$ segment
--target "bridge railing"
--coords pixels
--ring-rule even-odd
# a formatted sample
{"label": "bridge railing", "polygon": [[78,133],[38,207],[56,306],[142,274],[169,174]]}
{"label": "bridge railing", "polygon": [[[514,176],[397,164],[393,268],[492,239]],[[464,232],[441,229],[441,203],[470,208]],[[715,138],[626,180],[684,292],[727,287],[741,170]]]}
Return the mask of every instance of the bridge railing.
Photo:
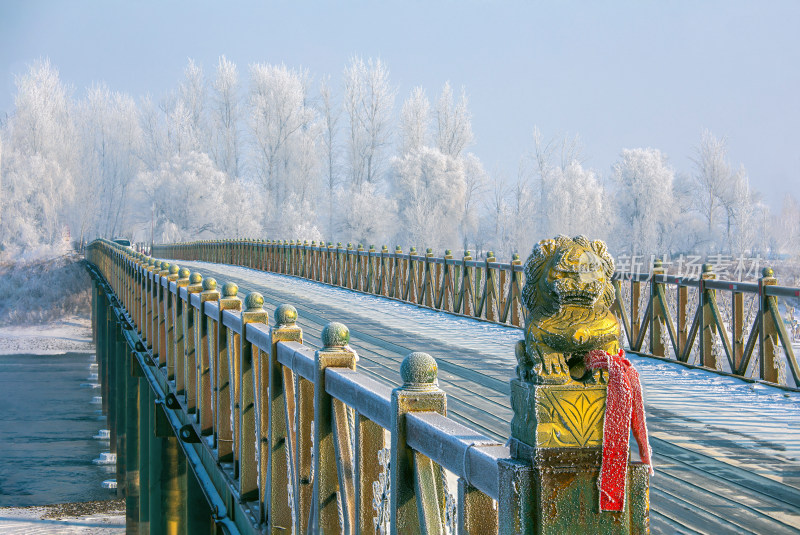
{"label": "bridge railing", "polygon": [[[213,521],[228,532],[255,533],[278,531],[296,533],[417,533],[516,533],[532,531],[534,518],[519,513],[527,499],[523,484],[514,484],[524,463],[511,458],[509,448],[447,418],[446,394],[438,388],[435,361],[423,352],[407,355],[400,372],[404,384],[393,390],[356,371],[357,353],[348,345],[349,333],[343,324],[331,323],[322,331],[323,348],[315,351],[304,346],[295,308],[284,304],[275,311],[275,325],[271,327],[260,295],[252,293],[242,302],[235,284],[224,284],[220,293],[215,280],[161,261],[146,260],[111,242],[98,239],[87,248],[87,258],[118,297],[134,351],[133,364],[146,368],[157,410],[163,410],[193,465],[202,464],[204,488],[215,487]],[[457,481],[457,497],[449,495],[447,469]],[[121,363],[102,362],[103,371],[131,369]],[[179,508],[166,509],[167,523],[178,522]],[[120,466],[141,466],[121,459]]]}
{"label": "bridge railing", "polygon": [[[630,351],[643,355],[670,359],[689,366],[698,366],[747,379],[796,388],[800,385],[800,373],[792,342],[800,342],[800,325],[784,298],[800,303],[800,288],[778,286],[771,268],[765,268],[758,282],[718,281],[709,264],[704,265],[700,278],[668,276],[657,260],[651,273],[614,273],[616,299],[613,309],[624,328],[624,345]],[[425,307],[507,325],[523,326],[527,311],[521,299],[525,278],[523,263],[516,254],[509,263],[500,263],[491,252],[485,260],[474,260],[468,251],[458,260],[448,250],[444,257],[434,257],[430,248],[422,255],[414,249],[404,254],[399,246],[391,253],[386,246],[381,249],[348,246],[266,240],[217,240],[155,245],[152,252],[160,257],[232,264],[299,277],[357,291],[395,299]]]}

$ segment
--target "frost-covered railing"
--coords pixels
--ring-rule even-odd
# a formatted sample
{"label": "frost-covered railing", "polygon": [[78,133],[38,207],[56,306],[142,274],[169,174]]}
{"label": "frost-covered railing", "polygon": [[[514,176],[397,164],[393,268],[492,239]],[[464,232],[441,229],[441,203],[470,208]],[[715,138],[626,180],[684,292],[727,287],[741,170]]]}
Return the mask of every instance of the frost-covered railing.
{"label": "frost-covered railing", "polygon": [[[672,359],[687,365],[697,365],[751,380],[761,380],[789,387],[800,387],[800,371],[791,341],[800,342],[800,325],[787,304],[778,299],[791,299],[800,306],[800,288],[778,286],[772,270],[766,267],[757,283],[718,280],[707,263],[699,279],[666,275],[657,260],[652,273],[615,273],[614,280],[617,297],[613,309],[624,329],[627,349],[638,354]],[[522,302],[522,289],[525,283],[524,268],[517,254],[509,263],[499,263],[491,252],[485,260],[474,260],[468,251],[458,260],[448,250],[444,257],[434,257],[430,248],[423,254],[402,252],[399,246],[391,253],[385,245],[379,252],[373,247],[336,246],[269,240],[218,240],[155,245],[152,252],[160,257],[184,260],[199,260],[237,265],[294,276],[503,324],[522,326],[527,311]]]}
{"label": "frost-covered railing", "polygon": [[[270,326],[261,295],[252,292],[242,302],[233,283],[224,284],[220,294],[215,280],[138,254],[103,239],[87,247],[87,259],[102,275],[124,309],[127,329],[139,336],[136,353],[146,360],[157,403],[181,414],[180,420],[189,422],[177,432],[182,441],[198,449],[197,458],[214,462],[205,468],[222,474],[207,478],[221,496],[231,496],[248,514],[222,513],[217,505],[214,521],[231,533],[233,523],[241,533],[452,533],[515,533],[532,531],[535,518],[520,513],[526,506],[525,486],[519,478],[531,467],[511,458],[509,448],[447,418],[446,395],[437,387],[436,362],[425,353],[408,354],[401,368],[403,385],[393,390],[356,371],[357,354],[348,344],[350,334],[344,325],[332,322],[322,331],[323,349],[314,351],[304,346],[295,308],[284,304],[275,311],[275,326]],[[456,497],[448,491],[448,471],[457,481]]]}
{"label": "frost-covered railing", "polygon": [[700,279],[682,278],[666,274],[657,260],[652,275],[615,274],[616,299],[613,309],[624,326],[627,345],[630,350],[646,356],[668,357],[682,363],[693,364],[745,378],[760,380],[785,386],[800,387],[800,373],[792,342],[800,342],[800,334],[790,306],[785,302],[787,321],[782,317],[780,299],[799,301],[800,288],[778,286],[772,268],[764,268],[757,283],[717,280],[711,265],[705,263]]}
{"label": "frost-covered railing", "polygon": [[385,245],[379,252],[373,246],[367,250],[360,246],[323,246],[273,241],[223,240],[160,245],[152,247],[155,256],[180,260],[199,260],[245,266],[266,271],[287,274],[333,285],[413,303],[439,310],[520,326],[524,321],[524,307],[521,301],[523,267],[518,255],[509,263],[499,263],[491,252],[486,260],[474,260],[468,250],[461,259],[454,258],[448,249],[444,257],[434,257],[431,249],[420,255],[413,246],[409,253],[403,253],[399,246],[391,253]]}

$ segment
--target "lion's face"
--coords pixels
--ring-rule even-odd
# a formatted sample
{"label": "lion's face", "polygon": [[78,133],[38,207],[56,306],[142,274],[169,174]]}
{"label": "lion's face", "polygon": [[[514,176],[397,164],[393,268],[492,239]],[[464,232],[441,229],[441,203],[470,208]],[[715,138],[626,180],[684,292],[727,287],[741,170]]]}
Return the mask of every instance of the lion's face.
{"label": "lion's face", "polygon": [[543,308],[551,311],[566,305],[588,308],[594,308],[599,302],[607,307],[613,302],[614,293],[610,280],[614,270],[613,260],[607,252],[605,244],[598,240],[591,242],[583,236],[572,238],[560,236],[552,240],[543,240],[536,245],[525,266],[526,283],[523,292],[524,302],[530,311]]}
{"label": "lion's face", "polygon": [[606,278],[600,257],[593,252],[580,247],[571,247],[555,254],[543,283],[560,304],[570,304],[589,308],[594,306],[597,301],[602,295],[606,285]]}

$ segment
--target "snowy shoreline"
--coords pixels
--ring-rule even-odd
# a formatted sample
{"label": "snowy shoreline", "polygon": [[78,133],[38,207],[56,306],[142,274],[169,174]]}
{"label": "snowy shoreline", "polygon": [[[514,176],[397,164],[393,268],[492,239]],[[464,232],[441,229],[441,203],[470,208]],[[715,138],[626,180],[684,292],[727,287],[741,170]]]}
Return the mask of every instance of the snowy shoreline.
{"label": "snowy shoreline", "polygon": [[109,500],[22,507],[0,507],[0,531],[5,534],[24,534],[49,532],[62,534],[105,535],[125,534],[125,506],[123,500]]}
{"label": "snowy shoreline", "polygon": [[20,354],[41,355],[57,355],[69,353],[95,353],[95,347],[92,340],[91,320],[85,317],[72,316],[48,324],[19,326],[12,325],[0,327],[0,355]]}

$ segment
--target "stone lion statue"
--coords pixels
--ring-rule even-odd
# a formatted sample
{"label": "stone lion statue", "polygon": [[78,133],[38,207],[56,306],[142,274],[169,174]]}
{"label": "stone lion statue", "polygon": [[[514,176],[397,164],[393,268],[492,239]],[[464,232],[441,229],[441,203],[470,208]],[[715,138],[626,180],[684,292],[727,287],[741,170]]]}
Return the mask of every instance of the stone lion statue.
{"label": "stone lion statue", "polygon": [[619,351],[620,325],[610,309],[615,296],[611,280],[614,270],[614,261],[607,251],[607,245],[599,240],[591,241],[582,235],[572,238],[560,235],[553,239],[542,240],[535,245],[523,268],[526,278],[522,298],[528,312],[525,324],[525,339],[519,342],[516,349],[518,364],[517,373],[521,380],[542,384],[556,384],[578,381],[584,382],[602,380],[599,372],[587,373],[583,364],[583,358],[590,350],[601,349],[613,354]]}

